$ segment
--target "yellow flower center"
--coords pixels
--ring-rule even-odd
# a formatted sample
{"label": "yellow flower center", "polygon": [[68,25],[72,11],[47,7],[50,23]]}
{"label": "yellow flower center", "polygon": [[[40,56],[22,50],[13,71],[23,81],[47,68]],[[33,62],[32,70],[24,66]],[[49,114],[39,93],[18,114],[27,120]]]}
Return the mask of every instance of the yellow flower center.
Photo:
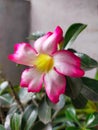
{"label": "yellow flower center", "polygon": [[53,65],[53,58],[50,56],[46,54],[39,54],[37,57],[37,58],[34,63],[35,63],[36,68],[40,71],[43,72],[48,72],[52,69]]}

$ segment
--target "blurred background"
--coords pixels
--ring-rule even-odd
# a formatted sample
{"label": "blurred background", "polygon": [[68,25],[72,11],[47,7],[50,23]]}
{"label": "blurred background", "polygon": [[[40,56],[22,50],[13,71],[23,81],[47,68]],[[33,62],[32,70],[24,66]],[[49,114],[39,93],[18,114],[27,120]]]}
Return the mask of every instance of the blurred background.
{"label": "blurred background", "polygon": [[[18,42],[27,41],[27,39],[26,39],[30,33],[38,31],[46,32],[49,31],[53,31],[57,25],[59,25],[63,28],[64,32],[65,33],[69,26],[74,23],[83,23],[88,25],[86,29],[82,32],[72,46],[75,49],[80,52],[86,53],[87,54],[93,58],[97,60],[98,60],[98,8],[98,0],[70,0],[18,0],[0,0],[0,64],[1,74],[3,71],[3,75],[7,78],[6,79],[11,81],[15,84],[19,83],[20,78],[20,74],[23,68],[19,67],[16,67],[15,63],[13,63],[7,59],[7,55],[13,52],[13,45]],[[86,75],[90,77],[94,77],[95,71],[96,70],[93,70],[86,73]]]}

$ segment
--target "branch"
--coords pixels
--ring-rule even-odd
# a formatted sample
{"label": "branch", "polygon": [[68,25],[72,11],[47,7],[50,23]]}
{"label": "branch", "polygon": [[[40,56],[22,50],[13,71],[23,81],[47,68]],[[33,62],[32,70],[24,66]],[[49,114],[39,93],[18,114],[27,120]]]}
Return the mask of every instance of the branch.
{"label": "branch", "polygon": [[11,82],[9,81],[10,88],[14,99],[16,101],[19,108],[22,113],[24,110],[23,104],[21,102],[18,96],[15,91],[13,86]]}

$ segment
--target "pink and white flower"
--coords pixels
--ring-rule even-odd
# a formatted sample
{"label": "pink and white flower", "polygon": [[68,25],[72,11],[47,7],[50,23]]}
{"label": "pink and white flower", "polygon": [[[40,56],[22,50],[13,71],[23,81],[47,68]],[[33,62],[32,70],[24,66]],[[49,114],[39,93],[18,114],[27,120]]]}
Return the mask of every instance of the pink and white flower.
{"label": "pink and white flower", "polygon": [[8,58],[12,61],[17,62],[15,63],[26,65],[31,67],[23,71],[21,78],[20,86],[22,87],[26,87],[28,88],[28,92],[39,92],[41,89],[43,85],[49,98],[53,103],[57,103],[59,101],[59,97],[60,95],[65,93],[66,87],[66,80],[65,76],[77,77],[81,77],[84,75],[84,71],[80,68],[81,64],[80,58],[76,56],[71,52],[67,50],[59,50],[58,47],[63,38],[63,32],[62,30],[58,25],[52,34],[52,32],[49,32],[34,42],[33,46],[27,43],[21,43],[15,44],[14,49],[14,54],[9,55]]}

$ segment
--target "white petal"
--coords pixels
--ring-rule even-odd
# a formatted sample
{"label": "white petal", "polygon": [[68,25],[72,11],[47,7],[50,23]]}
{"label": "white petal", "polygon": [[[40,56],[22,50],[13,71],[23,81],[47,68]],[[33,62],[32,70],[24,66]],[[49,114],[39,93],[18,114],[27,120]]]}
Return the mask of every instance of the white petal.
{"label": "white petal", "polygon": [[57,103],[59,100],[59,96],[65,92],[66,84],[66,80],[64,76],[59,74],[53,69],[54,70],[52,70],[44,76],[44,80],[45,88],[47,94],[49,98],[53,103]]}

